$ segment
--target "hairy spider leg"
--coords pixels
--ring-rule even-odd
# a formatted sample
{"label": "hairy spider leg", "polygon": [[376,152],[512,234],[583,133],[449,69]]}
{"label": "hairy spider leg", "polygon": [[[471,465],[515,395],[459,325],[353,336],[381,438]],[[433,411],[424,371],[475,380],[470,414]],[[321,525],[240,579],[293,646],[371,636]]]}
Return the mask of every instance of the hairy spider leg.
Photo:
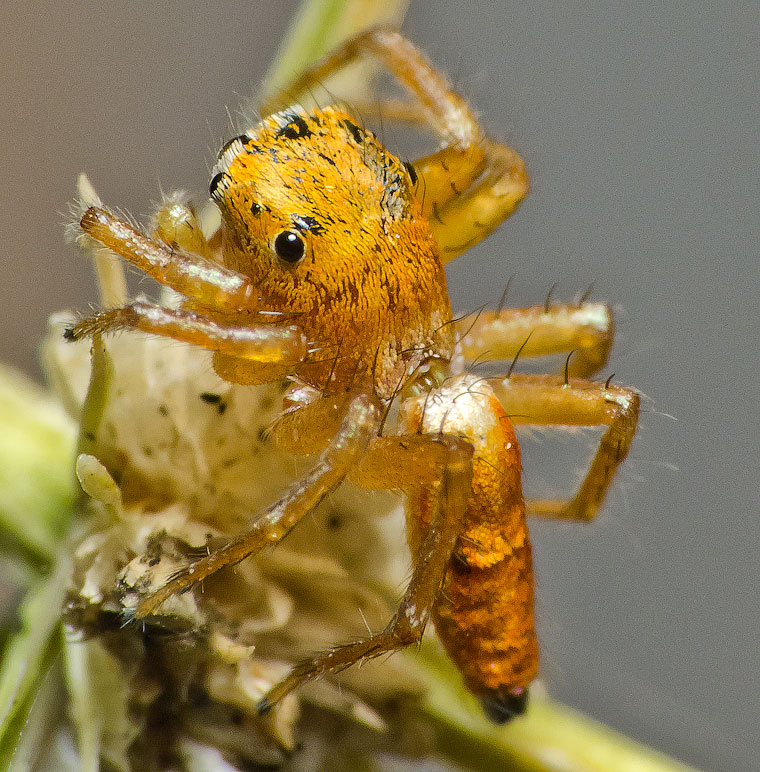
{"label": "hairy spider leg", "polygon": [[636,429],[640,408],[640,397],[631,389],[604,383],[572,378],[567,381],[562,376],[519,374],[511,374],[508,378],[488,380],[514,425],[575,426],[607,426],[586,475],[575,495],[568,500],[540,500],[527,502],[527,514],[559,519],[591,521],[601,506],[617,469],[628,454]]}
{"label": "hairy spider leg", "polygon": [[[283,376],[306,357],[308,346],[305,337],[295,325],[287,324],[289,314],[257,313],[256,294],[249,278],[201,256],[174,250],[161,241],[148,236],[101,208],[90,207],[81,218],[82,231],[130,262],[161,283],[189,298],[180,309],[170,309],[142,301],[134,302],[124,307],[102,312],[81,320],[65,331],[66,337],[74,341],[98,333],[106,333],[130,328],[164,336],[213,350],[216,358],[223,356],[246,362],[247,384],[271,382]],[[164,221],[163,234],[168,235],[170,223]]]}
{"label": "hairy spider leg", "polygon": [[296,326],[236,326],[218,323],[212,319],[185,309],[172,309],[141,301],[136,301],[121,308],[105,311],[84,319],[66,330],[65,335],[68,339],[75,341],[85,337],[127,329],[134,329],[167,337],[204,348],[219,351],[263,366],[268,381],[279,366],[284,374],[305,357],[307,345],[304,336]]}
{"label": "hairy spider leg", "polygon": [[306,681],[418,642],[430,617],[446,649],[463,674],[467,687],[480,697],[491,718],[502,722],[525,709],[528,686],[536,674],[538,655],[534,626],[531,551],[521,493],[519,448],[510,423],[487,383],[468,374],[449,378],[441,388],[404,402],[400,412],[400,436],[375,438],[350,478],[368,488],[402,488],[408,492],[407,531],[414,564],[413,576],[399,608],[382,633],[316,655],[299,664],[267,694],[261,706],[264,710]]}
{"label": "hairy spider leg", "polygon": [[566,376],[511,374],[502,380],[491,382],[511,419],[515,425],[608,426],[585,477],[574,497],[567,500],[527,501],[528,514],[553,518],[589,521],[595,516],[602,504],[617,469],[628,454],[636,429],[640,407],[639,396],[631,389],[580,379],[573,376],[589,377],[605,364],[614,340],[614,320],[610,306],[598,303],[587,303],[582,305],[562,304],[481,313],[472,321],[465,319],[458,321],[460,351],[468,362],[480,356],[496,359],[554,354],[569,351],[573,352],[567,364]]}
{"label": "hairy spider leg", "polygon": [[[308,681],[331,672],[337,672],[365,660],[394,652],[420,640],[439,595],[444,576],[465,520],[472,477],[472,446],[464,440],[445,434],[424,437],[421,443],[418,436],[382,438],[382,457],[393,458],[395,469],[385,467],[390,471],[380,487],[414,487],[420,483],[414,479],[414,467],[407,466],[410,448],[415,458],[425,458],[424,467],[437,466],[437,483],[430,488],[435,499],[430,525],[414,553],[414,568],[410,582],[397,611],[382,632],[317,654],[295,666],[286,677],[271,689],[259,705],[262,713],[289,693]],[[381,474],[375,464],[371,463],[371,476],[377,481]],[[351,477],[362,480],[361,471]],[[370,447],[369,458],[377,458]]]}
{"label": "hairy spider leg", "polygon": [[[259,516],[248,531],[242,533],[223,546],[175,573],[163,586],[139,602],[134,613],[135,618],[143,618],[156,612],[160,605],[170,597],[229,565],[233,565],[258,552],[266,546],[276,544],[331,491],[343,480],[350,469],[357,464],[363,455],[372,436],[376,435],[382,412],[376,400],[367,395],[359,395],[350,400],[339,429],[313,468],[290,488],[278,501]],[[310,406],[299,409],[302,421],[309,414]],[[322,400],[315,404],[321,407]]]}
{"label": "hairy spider leg", "polygon": [[90,206],[83,214],[80,221],[81,231],[130,262],[146,274],[184,296],[192,299],[201,307],[220,312],[254,311],[257,300],[256,291],[248,277],[199,255],[174,250],[162,241],[148,236],[104,209]]}
{"label": "hairy spider leg", "polygon": [[587,378],[603,367],[607,360],[614,341],[614,319],[611,307],[602,303],[586,303],[581,305],[561,304],[480,312],[475,319],[467,317],[457,322],[459,348],[467,363],[482,357],[494,360],[511,360],[519,354],[519,358],[573,352],[568,364],[568,375],[576,377]]}

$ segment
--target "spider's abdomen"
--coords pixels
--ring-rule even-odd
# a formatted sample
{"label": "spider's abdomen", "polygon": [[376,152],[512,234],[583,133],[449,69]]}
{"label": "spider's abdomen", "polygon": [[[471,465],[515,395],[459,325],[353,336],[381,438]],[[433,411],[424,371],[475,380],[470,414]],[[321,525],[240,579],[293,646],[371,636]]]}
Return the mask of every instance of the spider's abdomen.
{"label": "spider's abdomen", "polygon": [[[532,558],[522,493],[520,451],[512,426],[486,381],[464,374],[426,397],[407,401],[402,411],[403,432],[445,433],[467,440],[474,446],[472,488],[465,527],[449,565],[432,614],[439,639],[462,673],[469,689],[492,704],[523,703],[522,697],[537,671],[538,651],[534,628]],[[407,527],[413,556],[426,532],[440,492],[440,484],[411,492],[407,514]]]}

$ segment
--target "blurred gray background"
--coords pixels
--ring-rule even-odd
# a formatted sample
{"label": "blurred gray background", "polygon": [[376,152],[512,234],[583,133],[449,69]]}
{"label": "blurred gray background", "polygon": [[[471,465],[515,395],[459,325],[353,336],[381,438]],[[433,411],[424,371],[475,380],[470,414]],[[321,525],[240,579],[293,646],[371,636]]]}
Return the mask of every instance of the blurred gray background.
{"label": "blurred gray background", "polygon": [[[706,770],[755,770],[760,752],[760,674],[757,557],[760,553],[758,313],[758,79],[760,14],[756,0],[706,4],[689,0],[609,2],[414,2],[404,29],[477,105],[490,132],[511,142],[526,157],[534,190],[520,212],[493,237],[449,267],[451,295],[458,311],[496,302],[507,279],[513,273],[513,304],[540,303],[554,282],[556,300],[570,299],[594,281],[594,299],[608,299],[620,309],[618,342],[608,372],[647,395],[639,436],[601,518],[587,527],[548,523],[534,525],[544,676],[553,695],[644,741]],[[296,2],[71,3],[42,5],[6,0],[0,6],[2,189],[2,358],[37,376],[36,349],[49,312],[68,307],[84,309],[97,298],[88,264],[64,243],[62,224],[78,172],[86,170],[104,200],[144,217],[163,190],[183,187],[203,196],[209,160],[228,130],[227,106],[233,110],[256,89]],[[547,435],[539,448],[566,469],[565,453],[573,456],[571,476],[580,472],[574,441]]]}

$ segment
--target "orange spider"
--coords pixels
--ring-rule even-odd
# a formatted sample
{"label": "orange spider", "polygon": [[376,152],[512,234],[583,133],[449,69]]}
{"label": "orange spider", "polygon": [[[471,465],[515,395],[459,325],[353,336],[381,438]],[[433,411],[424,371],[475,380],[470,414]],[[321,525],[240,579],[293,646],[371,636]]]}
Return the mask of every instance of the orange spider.
{"label": "orange spider", "polygon": [[[138,301],[82,320],[65,332],[70,340],[130,327],[212,349],[215,372],[238,384],[261,384],[287,378],[290,386],[271,436],[278,445],[296,454],[322,453],[312,469],[238,537],[177,573],[135,608],[138,619],[154,614],[163,601],[213,573],[282,540],[317,503],[347,477],[368,488],[406,490],[408,537],[415,568],[397,613],[382,632],[317,655],[297,666],[261,700],[262,712],[305,681],[417,642],[431,616],[443,645],[492,719],[500,722],[523,712],[539,658],[534,625],[531,551],[521,485],[520,453],[512,423],[608,426],[584,482],[571,500],[527,502],[528,513],[588,521],[596,513],[619,463],[626,457],[637,423],[639,401],[634,391],[584,379],[604,364],[613,340],[613,319],[604,304],[558,305],[482,313],[464,327],[452,318],[443,265],[485,237],[516,209],[529,187],[522,160],[512,149],[485,136],[468,105],[418,51],[396,31],[377,29],[352,39],[305,73],[266,106],[268,117],[221,148],[209,189],[222,214],[221,237],[207,242],[191,210],[163,206],[154,235],[148,236],[99,206],[87,209],[81,219],[81,230],[185,298],[179,310]],[[364,53],[376,56],[419,103],[420,114],[443,142],[440,150],[413,163],[402,163],[340,107],[310,110],[287,106],[286,93],[301,93]],[[512,374],[483,380],[465,372],[465,365],[487,350],[491,359],[572,351],[578,352],[563,376]]]}

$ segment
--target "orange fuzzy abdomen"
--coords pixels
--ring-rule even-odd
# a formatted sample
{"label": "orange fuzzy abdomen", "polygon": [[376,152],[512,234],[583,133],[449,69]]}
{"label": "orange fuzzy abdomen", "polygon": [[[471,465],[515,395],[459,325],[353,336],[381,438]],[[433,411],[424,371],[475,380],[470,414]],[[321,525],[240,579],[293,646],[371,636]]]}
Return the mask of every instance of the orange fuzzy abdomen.
{"label": "orange fuzzy abdomen", "polygon": [[[470,497],[466,525],[447,569],[443,585],[433,610],[433,618],[438,635],[448,654],[461,671],[469,689],[477,694],[525,687],[534,679],[537,670],[538,652],[534,624],[532,556],[522,496],[520,450],[511,424],[494,396],[486,393],[482,384],[478,396],[467,394],[446,414],[444,431],[468,440],[474,445],[472,493]],[[413,555],[430,522],[431,506],[437,501],[438,488],[417,490],[410,497],[407,517],[410,544]]]}
{"label": "orange fuzzy abdomen", "polygon": [[487,568],[473,568],[454,559],[448,569],[440,600],[433,610],[433,618],[438,635],[450,658],[457,664],[469,689],[477,694],[492,690],[511,690],[529,685],[536,675],[538,656],[537,643],[534,629],[532,561],[530,544],[527,538],[522,545],[513,549],[510,556]]}

